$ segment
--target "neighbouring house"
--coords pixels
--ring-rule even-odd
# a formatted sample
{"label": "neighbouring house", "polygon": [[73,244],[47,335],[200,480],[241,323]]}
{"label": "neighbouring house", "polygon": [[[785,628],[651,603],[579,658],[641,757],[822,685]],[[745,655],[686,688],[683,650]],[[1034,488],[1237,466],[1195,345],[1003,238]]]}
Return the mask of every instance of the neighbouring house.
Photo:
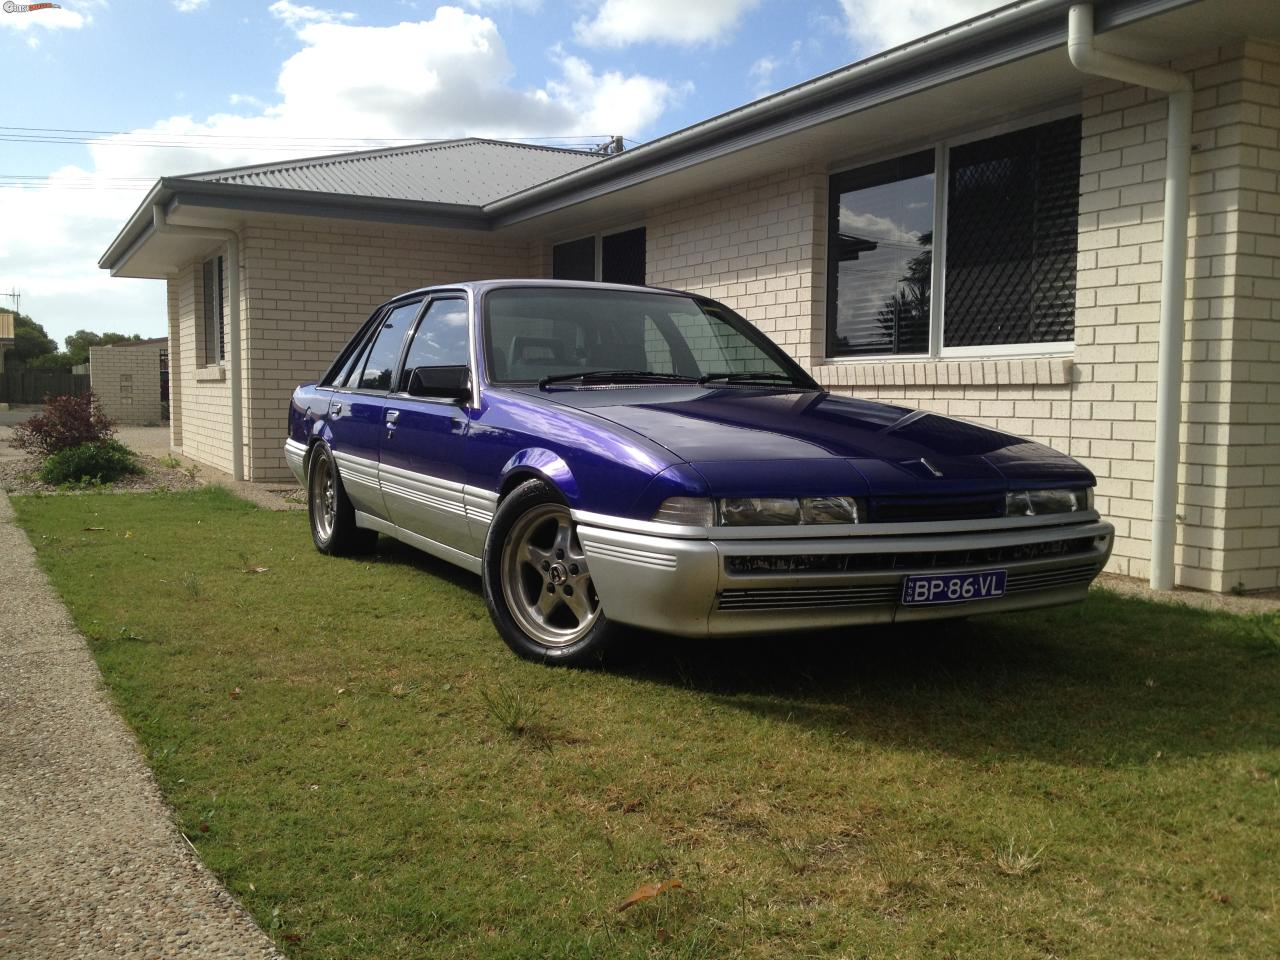
{"label": "neighbouring house", "polygon": [[0,376],[3,375],[5,352],[15,344],[15,318],[12,312],[0,310]]}
{"label": "neighbouring house", "polygon": [[168,337],[90,347],[88,369],[91,389],[107,415],[121,425],[157,425],[167,419]]}
{"label": "neighbouring house", "polygon": [[514,276],[606,279],[686,289],[723,300],[783,344],[827,389],[925,407],[1035,438],[1078,456],[1099,476],[1098,507],[1118,526],[1111,570],[1211,590],[1276,588],[1280,583],[1280,10],[1275,0],[1102,0],[1069,13],[1070,2],[1030,0],[1005,7],[611,157],[471,138],[162,178],[100,260],[115,275],[167,279],[173,446],[194,459],[262,481],[288,477],[281,450],[288,396],[295,383],[316,378],[373,307],[400,290],[454,280]]}

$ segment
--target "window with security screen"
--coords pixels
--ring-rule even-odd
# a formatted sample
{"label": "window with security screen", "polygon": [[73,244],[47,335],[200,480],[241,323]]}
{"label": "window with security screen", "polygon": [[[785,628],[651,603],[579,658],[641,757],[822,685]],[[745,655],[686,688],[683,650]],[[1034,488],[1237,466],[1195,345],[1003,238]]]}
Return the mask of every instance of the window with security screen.
{"label": "window with security screen", "polygon": [[203,338],[203,365],[210,366],[222,362],[225,358],[226,339],[225,334],[225,323],[226,309],[223,258],[219,256],[206,261],[202,264],[201,283]]}
{"label": "window with security screen", "polygon": [[1071,341],[1074,329],[1081,122],[1078,116],[955,147],[951,150],[948,179],[944,346],[981,346]]}
{"label": "window with security screen", "polygon": [[1074,339],[1081,121],[1077,115],[961,144],[945,145],[834,175],[830,182],[828,243],[827,354],[832,357],[937,356],[947,351],[1042,349]]}

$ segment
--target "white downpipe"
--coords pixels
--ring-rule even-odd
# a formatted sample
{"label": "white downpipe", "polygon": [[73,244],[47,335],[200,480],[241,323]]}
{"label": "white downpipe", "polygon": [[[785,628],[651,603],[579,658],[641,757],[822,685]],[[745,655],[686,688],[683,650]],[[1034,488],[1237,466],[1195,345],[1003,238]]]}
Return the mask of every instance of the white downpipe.
{"label": "white downpipe", "polygon": [[1159,331],[1150,585],[1159,591],[1173,588],[1181,412],[1182,353],[1183,349],[1192,102],[1192,85],[1184,73],[1097,50],[1094,45],[1093,5],[1086,3],[1072,5],[1069,12],[1068,54],[1074,66],[1083,72],[1169,93],[1168,110]]}
{"label": "white downpipe", "polygon": [[174,225],[168,222],[162,204],[154,204],[153,209],[153,224],[157,232],[225,241],[228,248],[229,269],[227,274],[228,294],[228,337],[230,341],[230,371],[232,470],[233,480],[244,480],[242,396],[242,358],[240,330],[240,273],[238,247],[238,234],[235,230]]}

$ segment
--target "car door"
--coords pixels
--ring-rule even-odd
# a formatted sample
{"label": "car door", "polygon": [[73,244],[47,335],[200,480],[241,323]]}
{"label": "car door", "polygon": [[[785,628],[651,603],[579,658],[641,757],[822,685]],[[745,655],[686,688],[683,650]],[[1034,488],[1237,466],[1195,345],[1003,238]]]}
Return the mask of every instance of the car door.
{"label": "car door", "polygon": [[431,298],[412,334],[394,392],[388,397],[380,450],[379,478],[390,520],[401,528],[433,542],[473,555],[478,553],[468,527],[464,506],[464,453],[469,421],[467,405],[454,398],[412,396],[408,391],[413,370],[421,368],[462,372],[470,367],[470,325],[468,300],[462,295],[444,295]]}
{"label": "car door", "polygon": [[330,442],[344,487],[355,509],[385,520],[388,516],[378,478],[379,447],[384,430],[386,403],[401,354],[406,334],[421,306],[421,299],[389,305],[369,341],[345,378],[342,389],[336,391],[330,402],[328,414]]}

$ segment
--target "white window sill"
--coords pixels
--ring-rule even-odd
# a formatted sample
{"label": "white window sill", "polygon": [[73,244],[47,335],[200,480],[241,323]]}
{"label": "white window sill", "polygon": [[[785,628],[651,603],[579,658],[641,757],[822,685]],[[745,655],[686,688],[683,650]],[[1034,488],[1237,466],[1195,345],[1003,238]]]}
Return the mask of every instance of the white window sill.
{"label": "white window sill", "polygon": [[1026,356],[970,357],[902,357],[869,359],[861,358],[831,358],[815,364],[812,370],[813,377],[823,386],[871,386],[904,387],[939,386],[950,387],[1016,385],[1064,385],[1071,382],[1072,355],[1068,353],[1042,354]]}
{"label": "white window sill", "polygon": [[226,374],[225,367],[221,365],[198,367],[195,371],[195,382],[221,382],[225,380]]}

